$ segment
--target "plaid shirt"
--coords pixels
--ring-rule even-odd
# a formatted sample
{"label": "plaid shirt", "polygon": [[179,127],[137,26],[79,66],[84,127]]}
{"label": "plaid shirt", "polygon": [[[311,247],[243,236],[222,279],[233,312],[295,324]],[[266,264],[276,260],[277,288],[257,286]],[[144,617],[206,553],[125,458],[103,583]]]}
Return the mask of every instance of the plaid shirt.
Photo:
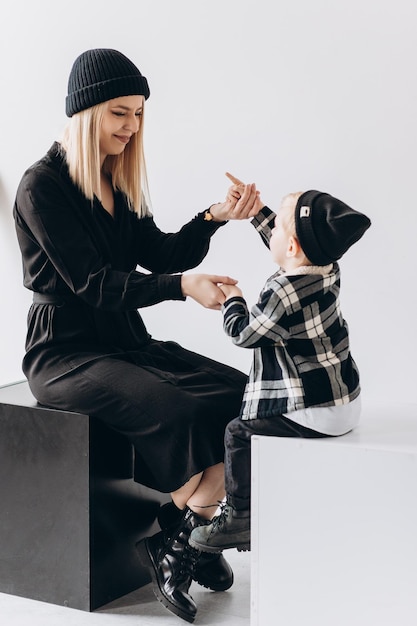
{"label": "plaid shirt", "polygon": [[[358,371],[349,349],[348,327],[342,316],[339,303],[340,277],[340,268],[336,263],[325,267],[305,266],[290,274],[280,270],[268,279],[255,306],[249,312],[245,299],[237,297],[229,298],[222,307],[225,331],[237,346],[254,349],[253,362],[243,398],[241,417],[245,419],[268,417],[314,406],[336,406],[348,403],[357,397],[360,392]],[[271,210],[265,207],[252,222],[268,246],[275,215]]]}

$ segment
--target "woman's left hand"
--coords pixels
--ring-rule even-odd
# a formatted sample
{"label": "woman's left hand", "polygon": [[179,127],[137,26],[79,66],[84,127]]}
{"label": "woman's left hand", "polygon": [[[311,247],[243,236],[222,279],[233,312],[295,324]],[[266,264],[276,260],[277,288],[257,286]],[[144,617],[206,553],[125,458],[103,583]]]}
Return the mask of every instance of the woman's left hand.
{"label": "woman's left hand", "polygon": [[233,186],[229,188],[226,200],[225,202],[216,204],[210,207],[210,211],[215,221],[240,220],[251,218],[257,215],[261,209],[265,206],[261,199],[255,184],[245,184],[228,173],[227,176],[234,182]]}

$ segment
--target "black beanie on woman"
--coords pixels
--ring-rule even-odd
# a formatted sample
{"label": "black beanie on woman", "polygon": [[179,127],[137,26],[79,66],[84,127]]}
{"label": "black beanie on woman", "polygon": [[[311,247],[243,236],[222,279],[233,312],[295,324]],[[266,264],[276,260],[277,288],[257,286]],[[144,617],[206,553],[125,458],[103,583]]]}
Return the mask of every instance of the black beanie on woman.
{"label": "black beanie on woman", "polygon": [[112,49],[92,49],[81,54],[75,61],[71,70],[68,83],[68,94],[66,98],[66,113],[69,118],[76,113],[108,100],[122,96],[135,95],[142,95],[147,99],[150,94],[147,79],[142,75],[137,67],[124,54]]}

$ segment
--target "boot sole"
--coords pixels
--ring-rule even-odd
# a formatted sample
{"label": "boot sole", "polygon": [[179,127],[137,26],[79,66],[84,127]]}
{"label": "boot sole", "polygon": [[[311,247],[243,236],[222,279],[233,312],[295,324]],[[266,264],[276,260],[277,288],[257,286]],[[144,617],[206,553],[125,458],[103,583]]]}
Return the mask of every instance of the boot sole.
{"label": "boot sole", "polygon": [[194,548],[203,552],[213,553],[217,553],[221,552],[226,549],[230,549],[234,548],[238,550],[239,552],[244,551],[250,551],[250,542],[245,542],[237,545],[235,544],[227,544],[220,546],[211,546],[207,544],[201,544],[190,537],[189,540],[189,544]]}
{"label": "boot sole", "polygon": [[153,592],[158,601],[165,606],[168,610],[189,623],[194,623],[195,616],[186,613],[174,604],[165,596],[163,591],[160,587],[152,554],[148,547],[147,538],[137,543],[136,548],[141,562],[149,571],[151,576]]}
{"label": "boot sole", "polygon": [[226,591],[231,588],[234,582],[234,580],[225,584],[219,585],[215,585],[211,583],[209,584],[204,581],[199,579],[193,576],[193,580],[201,586],[212,591],[217,592],[222,592]]}

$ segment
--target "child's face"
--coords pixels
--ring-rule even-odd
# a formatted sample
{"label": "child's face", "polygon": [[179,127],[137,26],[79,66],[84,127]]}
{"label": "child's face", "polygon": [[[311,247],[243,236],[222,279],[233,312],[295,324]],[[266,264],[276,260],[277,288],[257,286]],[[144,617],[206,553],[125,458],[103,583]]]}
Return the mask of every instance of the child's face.
{"label": "child's face", "polygon": [[272,231],[272,235],[270,239],[269,245],[273,260],[282,268],[285,269],[285,264],[289,247],[290,240],[293,235],[292,230],[290,226],[293,222],[293,218],[297,201],[296,199],[287,197],[284,198],[275,218],[275,225]]}

